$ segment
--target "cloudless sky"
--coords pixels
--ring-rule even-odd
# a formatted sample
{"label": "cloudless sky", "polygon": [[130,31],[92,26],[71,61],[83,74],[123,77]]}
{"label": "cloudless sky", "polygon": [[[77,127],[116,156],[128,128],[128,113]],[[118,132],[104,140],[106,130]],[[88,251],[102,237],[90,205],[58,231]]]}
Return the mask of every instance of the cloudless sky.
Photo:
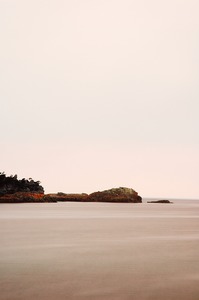
{"label": "cloudless sky", "polygon": [[131,187],[144,197],[166,197],[199,198],[199,49],[199,0],[33,0],[0,0],[0,167],[8,175],[17,173],[19,178],[25,177],[40,180],[46,192],[91,192],[121,186]]}

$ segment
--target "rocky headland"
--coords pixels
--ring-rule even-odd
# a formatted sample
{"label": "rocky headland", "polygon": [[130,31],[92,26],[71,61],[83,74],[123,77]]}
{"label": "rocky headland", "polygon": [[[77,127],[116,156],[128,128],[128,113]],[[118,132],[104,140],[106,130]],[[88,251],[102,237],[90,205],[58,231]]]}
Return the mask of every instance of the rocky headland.
{"label": "rocky headland", "polygon": [[31,178],[27,179],[24,178],[20,180],[17,177],[17,175],[6,176],[4,172],[3,172],[1,173],[0,174],[0,203],[8,203],[39,202],[45,202],[44,195],[44,188],[41,186],[40,181],[35,181]]}
{"label": "rocky headland", "polygon": [[122,203],[141,203],[142,199],[134,189],[124,187],[114,188],[108,190],[95,192],[90,194],[83,193],[79,194],[69,194],[61,192],[57,193],[49,194],[44,194],[44,189],[41,185],[39,181],[35,181],[31,178],[27,179],[24,178],[20,180],[17,179],[17,175],[13,176],[7,176],[3,173],[0,173],[0,203],[27,203],[31,202],[35,203],[50,202],[66,202],[70,201],[81,202],[99,202]]}

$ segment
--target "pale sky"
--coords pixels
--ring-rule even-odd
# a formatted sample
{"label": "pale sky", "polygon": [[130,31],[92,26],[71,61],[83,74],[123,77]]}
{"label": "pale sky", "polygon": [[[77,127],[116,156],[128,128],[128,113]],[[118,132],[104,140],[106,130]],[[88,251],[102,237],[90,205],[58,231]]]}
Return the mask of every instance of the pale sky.
{"label": "pale sky", "polygon": [[199,198],[199,35],[199,0],[193,0],[29,0],[0,0],[0,88],[1,168],[7,175],[18,174],[19,178],[25,177],[40,180],[46,192],[92,192],[122,186],[133,188],[143,197]]}

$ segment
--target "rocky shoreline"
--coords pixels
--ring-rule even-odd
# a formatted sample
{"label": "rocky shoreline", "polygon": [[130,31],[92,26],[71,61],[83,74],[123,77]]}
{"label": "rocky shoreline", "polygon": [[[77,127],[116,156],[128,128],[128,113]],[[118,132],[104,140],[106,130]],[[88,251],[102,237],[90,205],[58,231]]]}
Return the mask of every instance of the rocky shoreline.
{"label": "rocky shoreline", "polygon": [[[102,191],[98,191],[90,194],[84,193],[75,193],[71,194],[62,192],[47,194],[44,193],[44,188],[41,186],[40,181],[35,181],[31,178],[27,179],[24,178],[19,180],[16,175],[6,176],[5,172],[0,172],[0,203],[42,203],[49,202],[47,203],[66,202],[72,201],[77,202],[98,202],[121,203],[142,203],[142,198],[136,191],[131,188],[124,187],[114,188]],[[159,200],[157,201],[151,201],[146,203],[173,203],[168,200]]]}
{"label": "rocky shoreline", "polygon": [[68,194],[64,193],[48,194],[33,192],[19,192],[1,195],[0,198],[0,203],[33,203],[56,202],[67,202],[71,201],[78,202],[99,202],[122,203],[141,203],[142,199],[137,192],[129,188],[122,187],[118,188],[114,188],[109,190],[95,192],[90,194],[83,193],[81,194]]}

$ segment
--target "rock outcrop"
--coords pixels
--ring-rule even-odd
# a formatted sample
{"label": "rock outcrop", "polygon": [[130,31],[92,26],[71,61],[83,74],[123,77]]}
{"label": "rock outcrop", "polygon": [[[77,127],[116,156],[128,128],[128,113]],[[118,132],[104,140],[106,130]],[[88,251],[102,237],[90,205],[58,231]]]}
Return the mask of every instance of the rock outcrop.
{"label": "rock outcrop", "polygon": [[45,199],[45,198],[44,194],[39,193],[21,192],[16,192],[18,193],[8,194],[0,196],[0,203],[33,203],[50,202],[58,202],[53,199]]}
{"label": "rock outcrop", "polygon": [[122,187],[118,188],[114,188],[100,192],[95,192],[89,195],[86,201],[95,202],[106,202],[125,203],[140,203],[142,202],[142,198],[139,196],[137,192],[130,188]]}
{"label": "rock outcrop", "polygon": [[158,200],[156,201],[149,201],[146,203],[164,203],[162,204],[167,203],[174,203],[168,200]]}

